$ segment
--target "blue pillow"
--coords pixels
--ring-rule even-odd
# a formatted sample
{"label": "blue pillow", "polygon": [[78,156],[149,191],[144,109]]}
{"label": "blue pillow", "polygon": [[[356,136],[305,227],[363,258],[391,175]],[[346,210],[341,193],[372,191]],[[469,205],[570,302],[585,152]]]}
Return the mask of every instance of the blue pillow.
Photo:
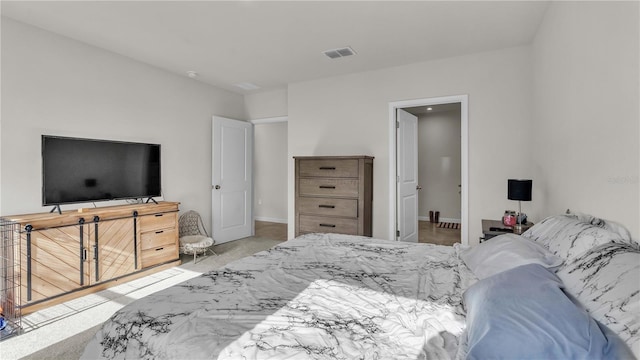
{"label": "blue pillow", "polygon": [[558,277],[539,264],[528,264],[491,276],[476,283],[464,292],[464,300],[467,311],[467,359],[634,359],[633,355],[624,342],[609,330],[592,319],[586,311],[574,303],[562,290],[563,286]]}

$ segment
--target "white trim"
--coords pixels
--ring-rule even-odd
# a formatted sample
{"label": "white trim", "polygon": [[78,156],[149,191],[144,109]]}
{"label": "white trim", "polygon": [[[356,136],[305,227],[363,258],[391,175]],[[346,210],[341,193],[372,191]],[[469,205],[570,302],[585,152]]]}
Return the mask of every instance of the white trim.
{"label": "white trim", "polygon": [[261,221],[278,223],[287,224],[289,220],[285,219],[280,219],[276,218],[264,217],[256,216],[255,218],[254,216],[254,221]]}
{"label": "white trim", "polygon": [[389,202],[391,210],[389,216],[389,239],[396,240],[396,213],[397,209],[396,180],[396,109],[400,108],[455,103],[461,103],[461,181],[462,185],[461,194],[461,225],[462,223],[461,238],[462,244],[469,244],[468,224],[469,220],[468,177],[468,144],[469,140],[468,131],[468,95],[456,95],[450,96],[409,100],[389,102]]}
{"label": "white trim", "polygon": [[280,116],[281,117],[260,118],[262,119],[249,120],[249,122],[255,125],[267,124],[272,123],[277,123],[288,122],[288,116]]}
{"label": "white trim", "polygon": [[[440,217],[439,220],[439,222],[445,222],[456,223],[460,223],[461,225],[461,219],[448,218],[444,218]],[[420,221],[425,221],[429,222],[430,221],[429,217],[421,216],[419,216],[418,219]]]}

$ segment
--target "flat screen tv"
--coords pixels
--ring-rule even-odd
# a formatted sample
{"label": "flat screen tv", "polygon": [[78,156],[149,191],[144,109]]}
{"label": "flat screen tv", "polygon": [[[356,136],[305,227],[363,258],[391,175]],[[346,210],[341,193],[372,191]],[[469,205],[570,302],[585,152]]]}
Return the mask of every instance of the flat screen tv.
{"label": "flat screen tv", "polygon": [[42,135],[42,161],[43,171],[42,206],[52,205],[58,207],[62,204],[103,201],[121,199],[144,198],[150,199],[161,195],[160,144],[151,144],[76,138]]}

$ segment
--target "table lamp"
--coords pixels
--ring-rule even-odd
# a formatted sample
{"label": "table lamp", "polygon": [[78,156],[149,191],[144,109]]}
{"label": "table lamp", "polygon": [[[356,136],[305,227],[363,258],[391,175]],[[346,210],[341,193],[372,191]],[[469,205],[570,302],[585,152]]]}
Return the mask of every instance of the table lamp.
{"label": "table lamp", "polygon": [[517,216],[517,224],[514,229],[517,234],[521,233],[522,229],[522,224],[521,201],[532,201],[532,180],[526,180],[508,179],[508,199],[513,200],[518,200],[519,204],[519,208]]}

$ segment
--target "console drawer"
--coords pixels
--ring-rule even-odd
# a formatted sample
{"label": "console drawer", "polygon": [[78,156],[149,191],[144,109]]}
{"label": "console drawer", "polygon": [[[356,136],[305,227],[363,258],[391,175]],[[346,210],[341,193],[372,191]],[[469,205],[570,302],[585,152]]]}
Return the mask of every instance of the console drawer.
{"label": "console drawer", "polygon": [[140,245],[142,250],[145,250],[159,247],[163,245],[169,245],[176,244],[177,240],[177,230],[174,228],[170,229],[165,229],[141,233]]}
{"label": "console drawer", "polygon": [[150,215],[140,216],[140,228],[141,232],[147,232],[162,229],[171,228],[175,228],[177,221],[177,212],[171,213],[163,213]]}
{"label": "console drawer", "polygon": [[179,256],[178,251],[178,246],[174,244],[164,245],[159,247],[146,250],[143,250],[141,255],[142,267],[145,268],[151,266],[178,259]]}

